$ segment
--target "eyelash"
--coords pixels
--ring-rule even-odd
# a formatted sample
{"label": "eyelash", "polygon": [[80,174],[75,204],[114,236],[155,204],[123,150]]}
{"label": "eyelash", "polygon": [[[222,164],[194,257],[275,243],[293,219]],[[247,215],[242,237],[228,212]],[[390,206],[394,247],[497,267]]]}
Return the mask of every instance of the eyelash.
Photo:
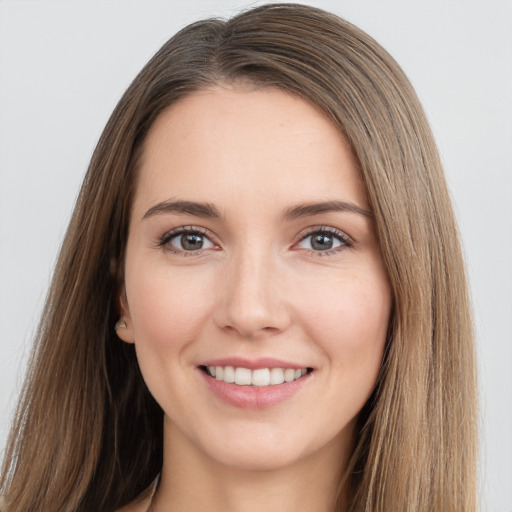
{"label": "eyelash", "polygon": [[332,249],[321,250],[308,250],[309,253],[319,257],[331,256],[337,253],[353,246],[353,242],[351,238],[343,232],[335,228],[327,226],[317,226],[319,227],[310,228],[306,233],[301,236],[299,241],[294,245],[296,246],[308,238],[314,235],[328,235],[340,241],[341,242],[340,246]]}
{"label": "eyelash", "polygon": [[171,240],[181,235],[187,234],[188,235],[198,235],[206,238],[211,241],[212,244],[216,245],[211,239],[211,237],[206,230],[195,226],[185,226],[171,230],[161,237],[157,245],[167,252],[184,257],[196,256],[201,253],[204,249],[200,249],[193,251],[180,250],[175,248],[170,244]]}
{"label": "eyelash", "polygon": [[[207,238],[212,244],[216,245],[206,230],[195,226],[183,226],[166,233],[158,241],[157,246],[169,253],[185,257],[196,256],[209,249],[201,249],[189,251],[174,248],[170,243],[173,239],[181,235],[197,235]],[[309,229],[306,233],[301,235],[299,241],[293,245],[294,248],[308,238],[314,235],[327,235],[337,239],[341,244],[337,247],[333,249],[320,250],[306,249],[310,254],[320,257],[331,256],[345,249],[353,247],[353,242],[350,237],[338,229],[327,226],[320,226]]]}

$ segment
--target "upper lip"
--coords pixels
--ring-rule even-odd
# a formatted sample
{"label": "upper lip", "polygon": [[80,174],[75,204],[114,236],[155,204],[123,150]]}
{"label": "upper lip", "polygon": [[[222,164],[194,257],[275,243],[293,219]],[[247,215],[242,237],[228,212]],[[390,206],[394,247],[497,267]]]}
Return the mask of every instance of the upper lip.
{"label": "upper lip", "polygon": [[269,357],[261,357],[253,359],[249,359],[240,357],[227,357],[225,358],[218,358],[205,361],[199,364],[199,366],[227,366],[247,368],[252,370],[264,368],[270,368],[297,369],[308,368],[308,366],[302,364]]}

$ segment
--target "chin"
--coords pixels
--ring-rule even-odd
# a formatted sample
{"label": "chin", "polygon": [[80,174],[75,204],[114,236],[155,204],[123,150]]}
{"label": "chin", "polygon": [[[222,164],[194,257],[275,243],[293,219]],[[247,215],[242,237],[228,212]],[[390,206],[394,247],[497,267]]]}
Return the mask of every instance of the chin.
{"label": "chin", "polygon": [[342,436],[336,436],[332,439],[318,435],[309,439],[299,436],[294,436],[287,431],[276,431],[268,428],[252,429],[246,430],[245,435],[233,436],[225,436],[216,440],[211,437],[202,444],[202,449],[205,454],[216,463],[224,466],[249,471],[275,471],[301,465],[306,461],[325,456],[326,452],[336,451]]}
{"label": "chin", "polygon": [[232,450],[228,453],[218,453],[214,454],[214,458],[217,463],[242,471],[276,471],[282,469],[292,467],[306,457],[295,450],[284,450],[278,447],[260,447],[249,448],[242,450]]}

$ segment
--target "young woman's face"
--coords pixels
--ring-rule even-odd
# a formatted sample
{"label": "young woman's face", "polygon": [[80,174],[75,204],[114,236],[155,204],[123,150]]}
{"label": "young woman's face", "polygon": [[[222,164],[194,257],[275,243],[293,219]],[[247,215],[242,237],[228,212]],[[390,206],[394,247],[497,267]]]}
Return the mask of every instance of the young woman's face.
{"label": "young woman's face", "polygon": [[350,447],[356,416],[374,388],[382,360],[392,300],[362,181],[349,146],[332,124],[307,102],[278,90],[225,87],[194,93],[174,105],[158,117],[146,140],[132,212],[126,256],[125,289],[121,299],[128,328],[117,331],[125,341],[134,342],[142,374],[150,390],[165,412],[165,432],[196,456],[237,467],[264,469],[282,467],[328,451],[337,457]]}

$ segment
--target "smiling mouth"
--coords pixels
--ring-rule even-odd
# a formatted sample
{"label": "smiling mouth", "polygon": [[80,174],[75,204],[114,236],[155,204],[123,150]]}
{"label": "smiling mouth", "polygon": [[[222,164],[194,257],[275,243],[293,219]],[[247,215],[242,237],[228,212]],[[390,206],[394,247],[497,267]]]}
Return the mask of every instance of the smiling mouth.
{"label": "smiling mouth", "polygon": [[267,387],[295,381],[312,372],[313,368],[261,368],[252,370],[244,367],[222,366],[200,366],[200,369],[210,377],[219,381],[240,386]]}

